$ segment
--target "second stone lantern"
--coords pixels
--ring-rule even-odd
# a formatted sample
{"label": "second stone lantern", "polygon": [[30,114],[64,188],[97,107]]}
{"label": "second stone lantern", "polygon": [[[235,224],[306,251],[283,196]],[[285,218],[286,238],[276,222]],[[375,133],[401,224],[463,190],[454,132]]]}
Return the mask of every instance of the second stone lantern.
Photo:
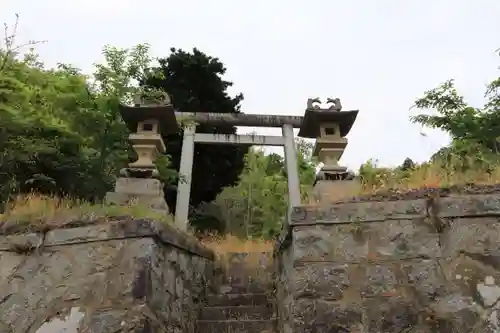
{"label": "second stone lantern", "polygon": [[342,106],[339,98],[333,99],[329,98],[327,102],[331,106],[327,108],[322,108],[318,105],[322,102],[317,98],[308,100],[303,122],[298,135],[301,137],[317,139],[316,140],[313,156],[317,156],[319,160],[323,165],[317,176],[316,182],[316,186],[326,182],[326,186],[331,186],[333,181],[343,181],[353,179],[352,174],[347,171],[347,167],[339,165],[339,161],[343,154],[348,142],[346,136],[352,128],[358,114],[358,110],[346,111],[342,111]]}
{"label": "second stone lantern", "polygon": [[154,163],[157,157],[164,153],[166,148],[161,136],[176,133],[179,129],[173,108],[169,96],[165,93],[160,100],[148,100],[142,96],[137,96],[133,106],[121,105],[119,110],[122,118],[131,132],[129,139],[138,157],[136,161],[129,163],[128,167],[120,170],[120,178],[117,179],[114,192],[107,192],[106,202],[119,205],[125,205],[134,200],[148,206],[152,209],[168,213],[168,207],[165,202],[162,183],[157,179],[159,175]]}

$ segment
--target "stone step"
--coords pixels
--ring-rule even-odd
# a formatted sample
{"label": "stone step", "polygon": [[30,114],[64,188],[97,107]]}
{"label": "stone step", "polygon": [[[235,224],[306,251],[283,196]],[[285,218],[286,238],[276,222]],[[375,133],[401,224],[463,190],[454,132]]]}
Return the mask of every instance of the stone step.
{"label": "stone step", "polygon": [[247,253],[249,252],[235,253],[227,253],[228,258],[227,260],[228,264],[225,270],[227,275],[230,276],[240,277],[256,275],[267,274],[273,270],[272,259],[272,254],[267,252],[257,253]]}
{"label": "stone step", "polygon": [[226,320],[222,321],[212,320],[197,320],[197,332],[200,333],[270,333],[274,332],[275,325],[274,320]]}
{"label": "stone step", "polygon": [[259,272],[257,273],[253,271],[251,275],[244,272],[239,275],[232,274],[232,275],[225,274],[225,276],[221,282],[226,285],[270,285],[273,281],[273,277],[270,273],[264,272]]}
{"label": "stone step", "polygon": [[266,320],[271,319],[273,315],[273,309],[269,306],[227,306],[225,307],[206,307],[201,310],[200,316],[199,320],[239,320],[237,319],[246,320]]}
{"label": "stone step", "polygon": [[208,295],[207,300],[207,306],[249,306],[253,305],[257,306],[262,305],[266,305],[270,304],[268,295],[264,293],[250,293],[246,294],[228,294],[212,295]]}
{"label": "stone step", "polygon": [[249,284],[228,284],[220,286],[219,289],[220,294],[236,294],[257,293],[264,293],[268,292],[272,290],[272,286],[271,285],[267,286],[262,284],[251,283]]}

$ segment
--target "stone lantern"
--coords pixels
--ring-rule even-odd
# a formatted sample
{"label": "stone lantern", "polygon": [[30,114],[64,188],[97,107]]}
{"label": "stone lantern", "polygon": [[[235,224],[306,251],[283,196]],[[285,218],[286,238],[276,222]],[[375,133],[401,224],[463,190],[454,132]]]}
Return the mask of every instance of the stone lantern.
{"label": "stone lantern", "polygon": [[161,135],[175,134],[179,129],[175,115],[174,109],[167,94],[164,94],[161,100],[148,100],[142,96],[137,96],[133,106],[120,105],[119,111],[122,118],[131,132],[129,139],[138,157],[136,161],[129,163],[128,167],[120,170],[120,178],[117,179],[114,192],[108,192],[106,196],[106,202],[121,205],[125,205],[135,201],[146,205],[153,209],[168,212],[168,207],[164,201],[163,186],[158,178],[158,171],[153,163],[166,149]]}
{"label": "stone lantern", "polygon": [[318,105],[322,102],[317,98],[308,100],[308,101],[302,125],[298,135],[305,138],[312,138],[316,140],[313,156],[317,156],[319,160],[323,165],[317,176],[315,187],[322,185],[331,187],[333,181],[344,181],[353,179],[352,174],[348,172],[346,167],[339,165],[339,161],[343,154],[348,142],[346,137],[354,123],[358,114],[358,110],[346,111],[342,111],[342,106],[339,98],[333,99],[329,98],[327,102],[331,106],[327,108],[322,108]]}

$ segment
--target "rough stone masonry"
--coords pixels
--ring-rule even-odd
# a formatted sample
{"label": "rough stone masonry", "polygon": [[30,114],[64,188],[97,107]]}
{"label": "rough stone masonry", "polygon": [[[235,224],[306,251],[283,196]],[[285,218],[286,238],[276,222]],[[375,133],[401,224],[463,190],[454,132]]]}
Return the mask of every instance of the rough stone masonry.
{"label": "rough stone masonry", "polygon": [[199,245],[195,239],[167,225],[143,220],[124,220],[97,224],[81,225],[77,227],[51,230],[47,232],[4,236],[0,236],[0,333],[50,333],[59,332],[100,333],[121,332],[126,333],[179,332],[194,333],[197,316],[207,293],[214,280],[214,264],[212,252]]}
{"label": "rough stone masonry", "polygon": [[344,203],[322,207],[295,207],[287,233],[276,254],[279,280],[277,294],[278,320],[279,331],[285,333],[329,333],[366,332],[370,333],[415,332],[458,332],[487,333],[500,332],[500,195],[494,194],[396,201]]}
{"label": "rough stone masonry", "polygon": [[[352,202],[320,207],[302,206],[294,209],[286,234],[275,253],[278,332],[283,333],[395,333],[454,332],[487,333],[500,332],[500,195],[496,194],[463,195],[440,198],[417,198],[379,202]],[[168,225],[142,220],[123,219],[104,223],[77,223],[53,230],[0,236],[0,333],[53,333],[65,328],[66,332],[95,333],[149,333],[155,332],[195,333],[196,321],[209,291],[216,292],[219,278],[213,254],[191,237]]]}

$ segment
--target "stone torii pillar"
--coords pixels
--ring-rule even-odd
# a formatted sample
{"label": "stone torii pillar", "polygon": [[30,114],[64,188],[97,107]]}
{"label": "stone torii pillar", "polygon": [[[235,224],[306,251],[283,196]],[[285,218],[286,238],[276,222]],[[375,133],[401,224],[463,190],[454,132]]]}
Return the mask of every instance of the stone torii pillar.
{"label": "stone torii pillar", "polygon": [[196,125],[191,125],[184,128],[184,135],[182,147],[180,169],[180,177],[178,186],[175,217],[177,226],[187,226],[188,217],[195,143],[204,144],[226,144],[272,146],[284,146],[286,165],[288,179],[289,209],[300,204],[301,200],[298,168],[293,129],[299,128],[302,123],[302,117],[273,115],[239,114],[197,113],[190,113],[176,112],[176,117],[189,119],[196,123],[203,123],[213,125],[222,125],[260,127],[281,127],[283,136],[244,135],[196,133]]}

